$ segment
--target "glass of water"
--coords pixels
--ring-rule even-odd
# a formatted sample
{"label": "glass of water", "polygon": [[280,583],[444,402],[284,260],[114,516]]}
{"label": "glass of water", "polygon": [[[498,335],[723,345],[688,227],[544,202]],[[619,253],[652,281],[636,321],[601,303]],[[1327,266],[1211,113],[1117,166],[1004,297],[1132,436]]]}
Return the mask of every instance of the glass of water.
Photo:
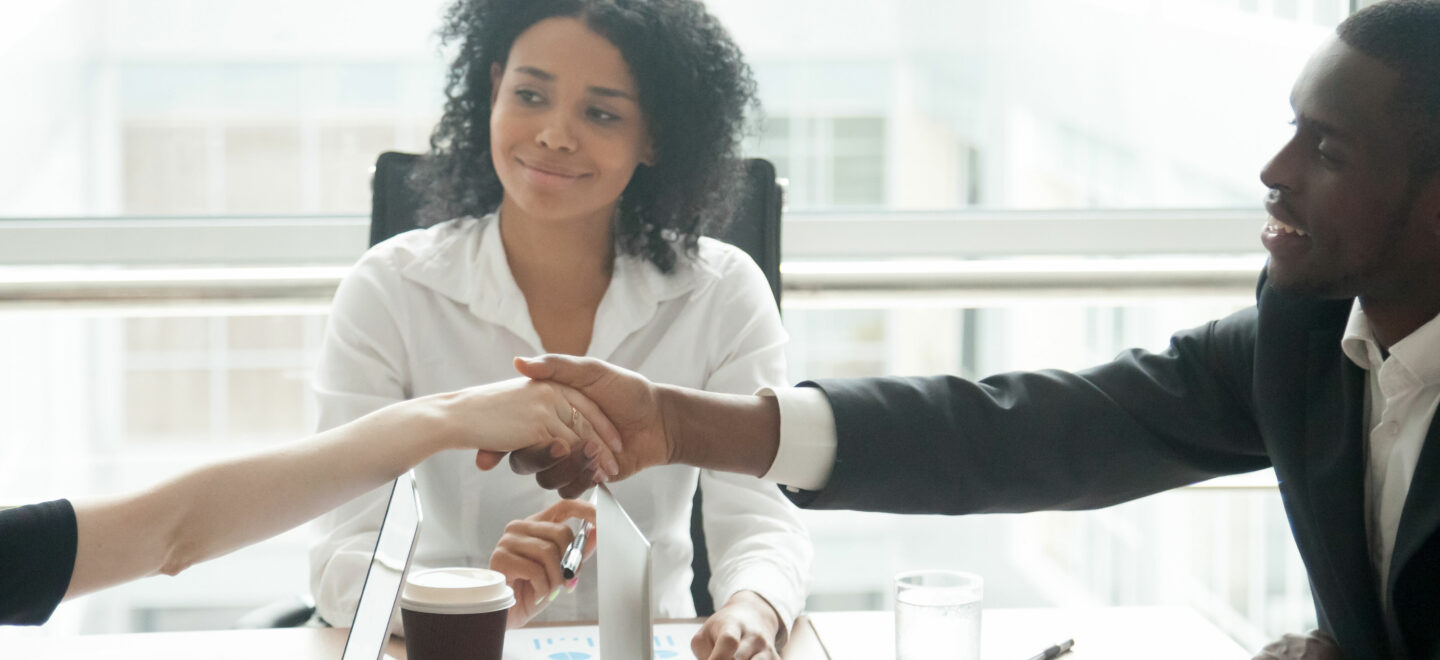
{"label": "glass of water", "polygon": [[933,660],[937,659],[978,660],[980,656],[980,635],[983,580],[979,575],[955,571],[928,570],[902,573],[896,576],[896,660]]}

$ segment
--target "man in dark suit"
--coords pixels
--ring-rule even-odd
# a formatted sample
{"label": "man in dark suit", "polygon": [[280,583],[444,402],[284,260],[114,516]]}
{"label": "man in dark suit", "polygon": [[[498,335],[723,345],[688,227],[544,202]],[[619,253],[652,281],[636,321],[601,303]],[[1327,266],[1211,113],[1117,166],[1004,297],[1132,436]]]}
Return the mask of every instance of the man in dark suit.
{"label": "man in dark suit", "polygon": [[[1440,424],[1431,423],[1440,391],[1440,1],[1391,0],[1357,12],[1309,62],[1292,91],[1296,131],[1260,174],[1270,191],[1262,240],[1271,257],[1253,308],[1175,335],[1165,353],[1127,352],[1108,364],[1075,373],[1052,371],[1004,374],[974,382],[952,377],[825,380],[765,396],[721,396],[655,384],[600,362],[555,356],[516,363],[523,374],[573,385],[599,404],[625,438],[621,476],[654,464],[679,463],[746,473],[778,481],[800,506],[919,513],[1005,512],[1102,507],[1219,475],[1274,467],[1296,542],[1311,579],[1321,627],[1349,657],[1440,658]],[[542,484],[571,494],[589,484],[582,466],[534,464]]]}

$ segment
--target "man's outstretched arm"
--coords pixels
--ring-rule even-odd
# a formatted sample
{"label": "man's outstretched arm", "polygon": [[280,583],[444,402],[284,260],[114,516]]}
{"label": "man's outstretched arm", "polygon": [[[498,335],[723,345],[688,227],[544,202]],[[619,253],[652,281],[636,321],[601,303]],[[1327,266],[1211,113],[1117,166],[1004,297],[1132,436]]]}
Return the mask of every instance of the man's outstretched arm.
{"label": "man's outstretched arm", "polygon": [[[768,473],[779,448],[780,418],[778,403],[771,397],[722,394],[652,383],[641,375],[598,360],[559,355],[548,355],[533,359],[517,358],[514,365],[522,375],[538,380],[548,380],[577,389],[601,408],[622,436],[623,450],[615,455],[620,471],[609,479],[621,480],[649,466],[681,464],[760,477]],[[552,465],[554,460],[535,450],[511,453],[512,466],[519,473],[537,473],[537,481],[546,488],[558,489],[563,496],[576,496],[596,481],[594,471],[578,460]]]}

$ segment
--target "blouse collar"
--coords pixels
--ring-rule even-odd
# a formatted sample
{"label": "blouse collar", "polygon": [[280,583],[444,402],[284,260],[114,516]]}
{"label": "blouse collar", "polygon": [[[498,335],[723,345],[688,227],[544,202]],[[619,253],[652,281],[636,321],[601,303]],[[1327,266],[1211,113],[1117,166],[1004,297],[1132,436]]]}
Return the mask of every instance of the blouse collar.
{"label": "blouse collar", "polygon": [[[402,276],[468,307],[473,314],[482,320],[503,326],[532,344],[538,352],[544,348],[532,324],[525,299],[509,267],[499,229],[501,220],[495,212],[480,218],[467,217],[445,222],[428,229],[434,239],[417,244],[412,259],[401,271]],[[668,276],[643,257],[620,254],[615,258],[611,280],[597,310],[588,356],[602,358],[608,357],[626,337],[649,322],[662,302],[682,296],[698,286],[702,279],[697,274],[707,271],[694,261],[683,257],[677,260],[675,269]]]}

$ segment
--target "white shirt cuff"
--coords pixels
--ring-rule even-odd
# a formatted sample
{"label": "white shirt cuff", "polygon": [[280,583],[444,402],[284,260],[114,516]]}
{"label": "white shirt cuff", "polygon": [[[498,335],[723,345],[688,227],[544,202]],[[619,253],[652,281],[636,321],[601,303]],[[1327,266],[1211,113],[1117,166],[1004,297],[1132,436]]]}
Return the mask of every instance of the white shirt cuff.
{"label": "white shirt cuff", "polygon": [[790,490],[820,490],[824,488],[832,471],[835,458],[837,441],[833,411],[827,397],[820,389],[811,387],[781,388],[762,388],[756,394],[776,398],[780,414],[780,438],[777,454],[769,470],[761,479],[786,485]]}
{"label": "white shirt cuff", "polygon": [[718,572],[711,580],[718,593],[715,602],[717,609],[727,603],[738,592],[744,590],[753,591],[773,607],[782,622],[782,629],[787,639],[799,612],[786,605],[787,592],[793,594],[798,592],[799,598],[791,598],[803,606],[803,595],[807,589],[803,580],[797,585],[793,570],[787,571],[780,567],[764,562],[747,562],[744,566],[735,570]]}

